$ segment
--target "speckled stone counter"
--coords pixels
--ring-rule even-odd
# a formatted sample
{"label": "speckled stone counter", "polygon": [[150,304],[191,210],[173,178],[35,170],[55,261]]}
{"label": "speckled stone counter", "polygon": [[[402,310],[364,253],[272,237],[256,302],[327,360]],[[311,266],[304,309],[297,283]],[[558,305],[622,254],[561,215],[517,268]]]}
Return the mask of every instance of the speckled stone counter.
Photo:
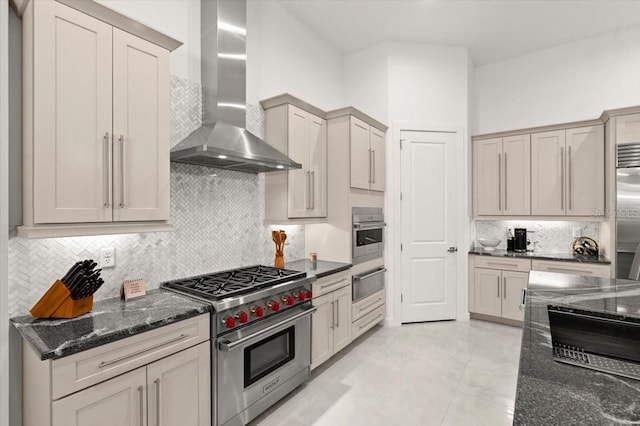
{"label": "speckled stone counter", "polygon": [[301,260],[291,261],[286,263],[284,268],[307,272],[307,277],[313,277],[320,278],[326,276],[351,268],[353,264],[319,260],[314,264],[307,259],[299,259]]}
{"label": "speckled stone counter", "polygon": [[611,264],[610,260],[604,256],[600,256],[596,257],[592,256],[586,256],[576,255],[569,253],[543,252],[545,251],[527,252],[521,253],[498,249],[491,251],[486,250],[482,248],[475,247],[469,250],[469,254],[499,257],[524,258],[532,259],[549,260],[584,263],[607,264]]}
{"label": "speckled stone counter", "polygon": [[531,271],[529,279],[514,416],[514,425],[591,425],[640,424],[640,381],[557,362],[553,360],[547,305],[551,303],[577,307],[594,311],[640,316],[640,282]]}
{"label": "speckled stone counter", "polygon": [[31,344],[42,360],[59,358],[89,349],[205,313],[211,312],[212,306],[177,294],[161,290],[152,290],[143,298],[125,302],[117,298],[95,301],[92,312],[73,319],[37,319],[29,315],[12,318],[11,322],[25,340]]}

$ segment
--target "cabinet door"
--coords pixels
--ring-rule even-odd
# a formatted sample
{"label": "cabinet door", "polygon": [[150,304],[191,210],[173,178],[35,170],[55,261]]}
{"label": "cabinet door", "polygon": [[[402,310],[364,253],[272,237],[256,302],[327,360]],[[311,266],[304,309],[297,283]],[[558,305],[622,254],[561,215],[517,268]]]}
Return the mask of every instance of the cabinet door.
{"label": "cabinet door", "polygon": [[111,195],[111,148],[109,140],[112,129],[112,27],[100,21],[55,1],[34,1],[34,19],[37,23],[34,28],[33,119],[33,138],[33,183],[34,223],[108,222],[112,220]]}
{"label": "cabinet door", "polygon": [[351,315],[352,296],[351,291],[351,286],[347,286],[333,293],[334,297],[335,320],[334,333],[334,354],[348,345],[351,341],[351,330],[352,326]]}
{"label": "cabinet door", "polygon": [[503,138],[503,158],[504,170],[502,181],[504,191],[503,212],[504,215],[531,215],[531,207],[530,203],[531,197],[531,180],[530,165],[531,161],[530,140],[530,135],[522,135],[507,137]]}
{"label": "cabinet door", "polygon": [[308,161],[310,182],[309,187],[311,191],[309,198],[310,209],[308,213],[309,217],[327,217],[327,129],[325,120],[310,114],[308,122],[309,128],[308,146],[309,157]]}
{"label": "cabinet door", "polygon": [[565,192],[566,188],[564,163],[566,158],[565,143],[565,130],[531,134],[531,215],[565,215],[566,203]]}
{"label": "cabinet door", "polygon": [[170,184],[169,135],[169,52],[164,49],[121,30],[113,28],[113,84],[114,180],[114,221],[144,221],[169,219]]}
{"label": "cabinet door", "polygon": [[519,307],[521,302],[522,289],[526,289],[528,281],[528,273],[522,272],[502,271],[503,288],[502,289],[502,317],[510,319],[524,321],[524,311],[521,311]]}
{"label": "cabinet door", "polygon": [[147,421],[146,403],[146,368],[142,367],[61,399],[52,403],[52,426],[134,426],[145,425]]}
{"label": "cabinet door", "polygon": [[496,316],[500,316],[501,312],[501,270],[475,268],[474,284],[475,288],[474,295],[475,313]]}
{"label": "cabinet door", "polygon": [[303,165],[302,169],[288,170],[288,218],[297,218],[308,217],[310,201],[308,197],[310,192],[309,187],[311,180],[308,161],[309,157],[308,144],[309,131],[308,128],[309,114],[293,105],[289,105],[288,118],[288,156],[294,161]]}
{"label": "cabinet door", "polygon": [[312,316],[312,368],[319,366],[333,355],[334,349],[334,337],[333,333],[334,321],[334,298],[333,293],[329,293],[317,298],[313,297],[313,305],[318,309]]}
{"label": "cabinet door", "polygon": [[604,185],[605,181],[604,166],[604,125],[598,125],[580,128],[566,129],[566,149],[567,215],[576,216],[594,216],[603,214],[604,208]]}
{"label": "cabinet door", "polygon": [[364,122],[350,115],[350,142],[351,188],[370,189],[371,175],[371,169],[370,136],[370,126]]}
{"label": "cabinet door", "polygon": [[502,198],[501,194],[502,166],[502,138],[496,138],[484,140],[474,141],[474,193],[475,215],[498,215],[502,214]]}
{"label": "cabinet door", "polygon": [[632,143],[636,143],[640,142],[640,114],[632,114],[628,115],[615,117],[616,129],[616,144]]}
{"label": "cabinet door", "polygon": [[204,342],[199,345],[177,353],[147,366],[148,411],[149,424],[158,425],[204,426],[210,425],[211,396],[210,391],[210,342]]}
{"label": "cabinet door", "polygon": [[380,191],[385,191],[385,133],[373,127],[370,127],[370,146],[372,158],[371,163],[372,167],[371,176],[371,190]]}

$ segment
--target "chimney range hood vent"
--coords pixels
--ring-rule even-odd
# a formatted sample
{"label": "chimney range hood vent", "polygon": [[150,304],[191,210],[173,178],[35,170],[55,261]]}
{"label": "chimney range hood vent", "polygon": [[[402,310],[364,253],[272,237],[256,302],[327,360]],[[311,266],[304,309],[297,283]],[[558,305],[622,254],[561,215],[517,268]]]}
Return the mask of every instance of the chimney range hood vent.
{"label": "chimney range hood vent", "polygon": [[203,91],[203,126],[193,132],[171,150],[171,161],[252,173],[277,171],[302,168],[301,164],[295,162],[260,138],[245,129],[246,119],[246,0],[201,1],[201,75]]}

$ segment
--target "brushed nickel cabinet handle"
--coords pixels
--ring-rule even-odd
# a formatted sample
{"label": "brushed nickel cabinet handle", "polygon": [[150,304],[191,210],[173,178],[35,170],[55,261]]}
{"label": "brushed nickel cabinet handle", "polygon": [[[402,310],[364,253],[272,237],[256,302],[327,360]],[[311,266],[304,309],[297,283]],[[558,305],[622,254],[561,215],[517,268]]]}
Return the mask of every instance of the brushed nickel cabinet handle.
{"label": "brushed nickel cabinet handle", "polygon": [[104,196],[104,208],[110,208],[110,195],[109,184],[110,180],[109,178],[110,174],[109,159],[109,132],[105,132],[105,135],[103,136],[104,146],[104,180],[105,178],[104,187],[105,191]]}
{"label": "brushed nickel cabinet handle", "polygon": [[139,405],[140,413],[139,418],[140,422],[140,426],[144,426],[144,390],[143,386],[139,386],[138,388],[139,396]]}
{"label": "brushed nickel cabinet handle", "polygon": [[161,412],[160,408],[161,394],[160,382],[160,378],[156,378],[154,382],[156,386],[156,424],[157,426],[161,426]]}
{"label": "brushed nickel cabinet handle", "polygon": [[101,362],[98,366],[98,368],[102,368],[119,362],[147,352],[161,347],[184,339],[190,336],[187,334],[181,334],[174,338],[168,340],[162,343],[157,344],[137,351],[114,359],[106,361]]}
{"label": "brushed nickel cabinet handle", "polygon": [[497,298],[500,298],[500,278],[498,275],[497,280]]}
{"label": "brushed nickel cabinet handle", "polygon": [[125,165],[124,142],[124,136],[120,134],[119,138],[120,146],[120,185],[121,187],[119,208],[124,208],[125,204]]}
{"label": "brushed nickel cabinet handle", "polygon": [[337,299],[336,302],[336,328],[339,328],[340,326],[339,308],[339,299]]}
{"label": "brushed nickel cabinet handle", "polygon": [[507,297],[507,292],[506,281],[506,277],[503,277],[503,298],[506,299]]}
{"label": "brushed nickel cabinet handle", "polygon": [[504,156],[504,173],[505,177],[504,181],[505,195],[504,206],[504,210],[507,211],[508,209],[507,205],[508,199],[507,185],[508,181],[508,177],[507,158],[507,154],[505,151]]}
{"label": "brushed nickel cabinet handle", "polygon": [[369,183],[373,183],[372,172],[372,150],[370,149],[368,149],[369,155]]}
{"label": "brushed nickel cabinet handle", "polygon": [[571,146],[569,146],[568,149],[567,159],[568,161],[568,206],[569,210],[572,210],[572,199],[573,195],[572,184],[572,161]]}
{"label": "brushed nickel cabinet handle", "polygon": [[315,171],[311,171],[310,173],[311,179],[311,209],[315,209]]}
{"label": "brushed nickel cabinet handle", "polygon": [[372,183],[375,183],[376,181],[376,172],[375,163],[376,165],[375,156],[375,150],[371,150],[372,156],[373,157],[371,162],[373,171],[372,174]]}
{"label": "brushed nickel cabinet handle", "polygon": [[383,316],[383,315],[384,314],[380,313],[370,321],[365,324],[359,326],[359,329],[362,329],[377,321],[379,318]]}
{"label": "brushed nickel cabinet handle", "polygon": [[322,289],[333,286],[337,284],[346,283],[347,281],[347,280],[343,278],[341,279],[327,284],[321,285],[320,289],[321,288]]}
{"label": "brushed nickel cabinet handle", "polygon": [[333,301],[331,302],[332,316],[332,324],[330,328],[333,329],[335,328],[335,301]]}
{"label": "brushed nickel cabinet handle", "polygon": [[561,160],[561,210],[564,210],[564,192],[565,188],[564,187],[564,177],[565,179],[564,172],[564,148],[562,147],[560,148]]}
{"label": "brushed nickel cabinet handle", "polygon": [[498,210],[502,210],[501,203],[501,182],[502,178],[501,161],[501,155],[502,154],[498,153],[498,193],[499,197],[498,204]]}
{"label": "brushed nickel cabinet handle", "polygon": [[360,312],[361,312],[368,309],[369,308],[375,305],[384,299],[380,298],[377,298],[375,301],[365,306],[360,308],[359,311]]}

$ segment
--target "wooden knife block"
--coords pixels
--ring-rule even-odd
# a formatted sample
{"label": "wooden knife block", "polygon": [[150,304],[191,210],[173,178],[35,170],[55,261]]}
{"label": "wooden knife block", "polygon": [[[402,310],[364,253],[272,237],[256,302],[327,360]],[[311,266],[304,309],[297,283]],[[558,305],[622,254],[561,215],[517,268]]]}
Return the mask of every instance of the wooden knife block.
{"label": "wooden knife block", "polygon": [[65,284],[61,280],[56,280],[55,282],[31,309],[30,312],[34,317],[43,318],[74,318],[91,311],[93,306],[93,295],[77,300],[73,300],[69,291]]}

